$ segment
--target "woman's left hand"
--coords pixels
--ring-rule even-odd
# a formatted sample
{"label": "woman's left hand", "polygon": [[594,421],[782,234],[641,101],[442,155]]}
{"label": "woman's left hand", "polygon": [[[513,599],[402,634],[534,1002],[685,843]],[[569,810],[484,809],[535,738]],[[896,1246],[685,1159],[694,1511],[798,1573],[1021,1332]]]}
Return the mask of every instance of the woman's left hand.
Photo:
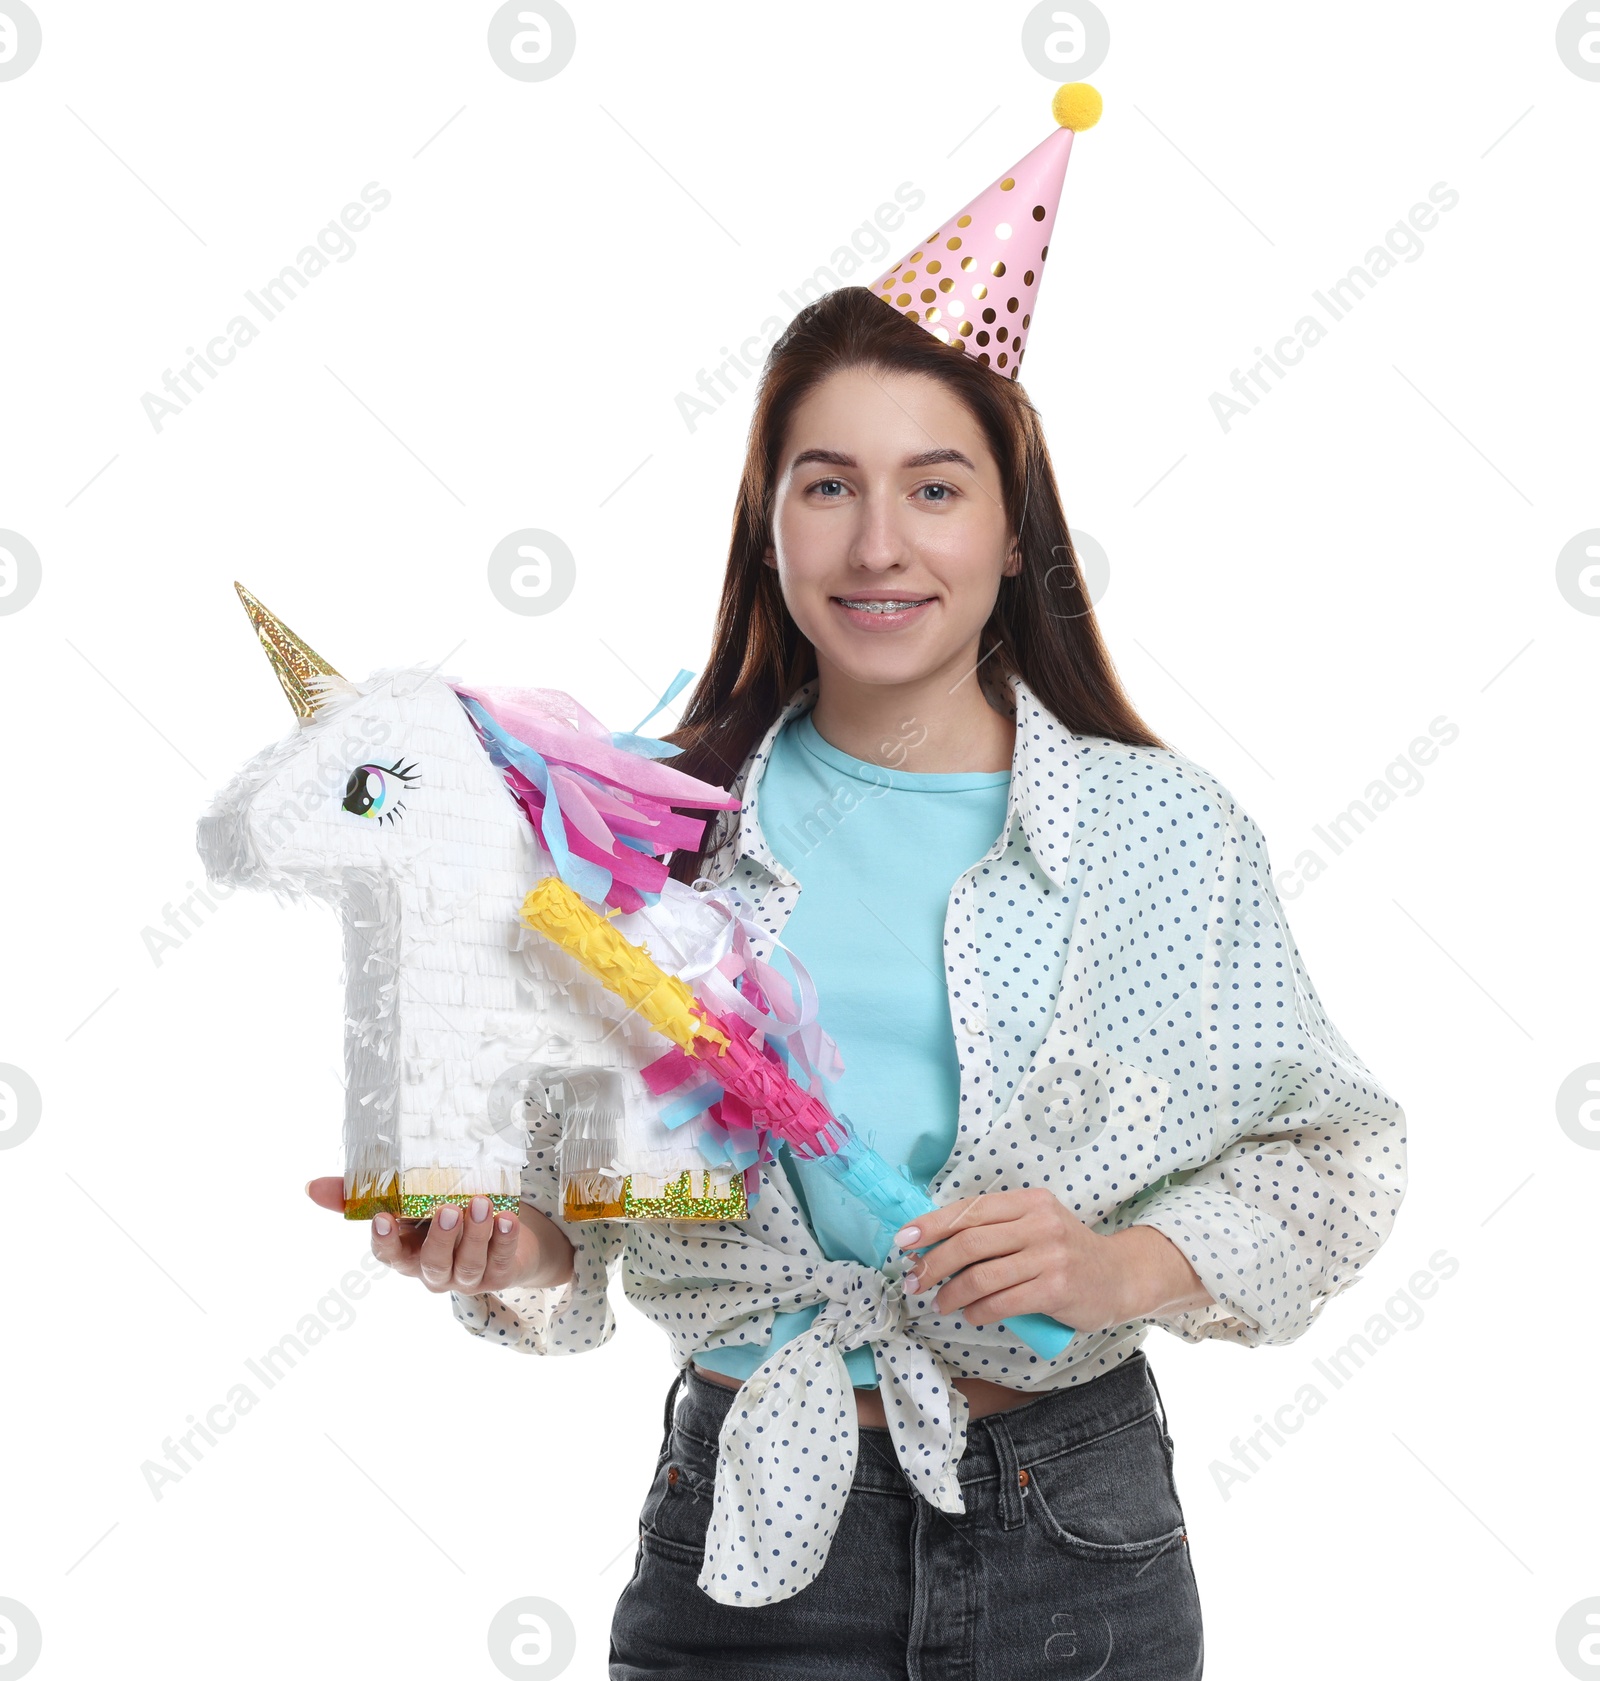
{"label": "woman's left hand", "polygon": [[1104,1330],[1162,1310],[1199,1305],[1211,1299],[1186,1259],[1163,1234],[1146,1225],[1108,1234],[1092,1231],[1047,1188],[986,1193],[943,1206],[897,1233],[899,1246],[912,1251],[934,1246],[902,1280],[907,1295],[923,1292],[946,1279],[933,1304],[942,1315],[964,1310],[969,1323],[983,1327],[1020,1314],[1040,1311],[1081,1332]]}

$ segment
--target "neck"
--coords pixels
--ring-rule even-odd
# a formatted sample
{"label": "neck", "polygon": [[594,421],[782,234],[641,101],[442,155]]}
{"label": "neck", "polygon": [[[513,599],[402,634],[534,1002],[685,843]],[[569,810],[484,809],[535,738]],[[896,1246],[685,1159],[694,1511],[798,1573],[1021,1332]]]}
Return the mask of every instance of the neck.
{"label": "neck", "polygon": [[860,760],[916,773],[994,772],[1012,768],[1016,725],[989,701],[977,667],[981,656],[976,644],[956,658],[917,678],[897,683],[864,682],[819,658],[818,693],[812,716],[815,729],[832,745]]}

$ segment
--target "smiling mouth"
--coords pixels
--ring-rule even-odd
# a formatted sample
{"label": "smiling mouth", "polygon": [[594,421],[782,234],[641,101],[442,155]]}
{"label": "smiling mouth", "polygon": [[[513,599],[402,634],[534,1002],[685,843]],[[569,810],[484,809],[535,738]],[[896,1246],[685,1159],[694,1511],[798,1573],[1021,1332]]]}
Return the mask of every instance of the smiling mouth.
{"label": "smiling mouth", "polygon": [[835,596],[833,600],[848,610],[874,614],[885,614],[903,611],[932,602],[933,597],[881,599],[841,597]]}

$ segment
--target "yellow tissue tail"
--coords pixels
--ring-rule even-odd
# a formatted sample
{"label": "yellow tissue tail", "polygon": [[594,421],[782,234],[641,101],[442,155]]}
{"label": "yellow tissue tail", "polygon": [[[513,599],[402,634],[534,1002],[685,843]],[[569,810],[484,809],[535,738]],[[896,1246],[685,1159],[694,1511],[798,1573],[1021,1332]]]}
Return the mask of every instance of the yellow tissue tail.
{"label": "yellow tissue tail", "polygon": [[702,1041],[722,1048],[729,1042],[724,1034],[709,1023],[686,983],[662,970],[645,950],[629,941],[557,875],[542,878],[527,895],[520,912],[521,921],[557,944],[655,1029],[690,1055],[702,1055]]}

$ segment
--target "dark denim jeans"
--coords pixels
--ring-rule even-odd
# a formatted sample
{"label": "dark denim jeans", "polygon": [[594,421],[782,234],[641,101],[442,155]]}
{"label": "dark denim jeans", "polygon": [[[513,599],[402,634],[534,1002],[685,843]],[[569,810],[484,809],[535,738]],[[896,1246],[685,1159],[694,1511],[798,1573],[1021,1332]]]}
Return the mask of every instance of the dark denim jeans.
{"label": "dark denim jeans", "polygon": [[617,1603],[611,1633],[611,1681],[674,1677],[706,1681],[775,1681],[796,1676],[858,1681],[1198,1681],[1203,1659],[1201,1609],[1172,1468],[1172,1442],[1149,1365],[1142,1351],[1093,1380],[969,1422],[968,1446],[958,1467],[967,1513],[942,1514],[913,1491],[898,1466],[886,1429],[862,1427],[854,1482],[826,1563],[816,1580],[789,1600],[758,1607],[722,1606],[696,1586],[711,1509],[720,1426],[735,1394],[686,1368],[668,1393],[662,1450],[643,1510],[636,1570]]}

